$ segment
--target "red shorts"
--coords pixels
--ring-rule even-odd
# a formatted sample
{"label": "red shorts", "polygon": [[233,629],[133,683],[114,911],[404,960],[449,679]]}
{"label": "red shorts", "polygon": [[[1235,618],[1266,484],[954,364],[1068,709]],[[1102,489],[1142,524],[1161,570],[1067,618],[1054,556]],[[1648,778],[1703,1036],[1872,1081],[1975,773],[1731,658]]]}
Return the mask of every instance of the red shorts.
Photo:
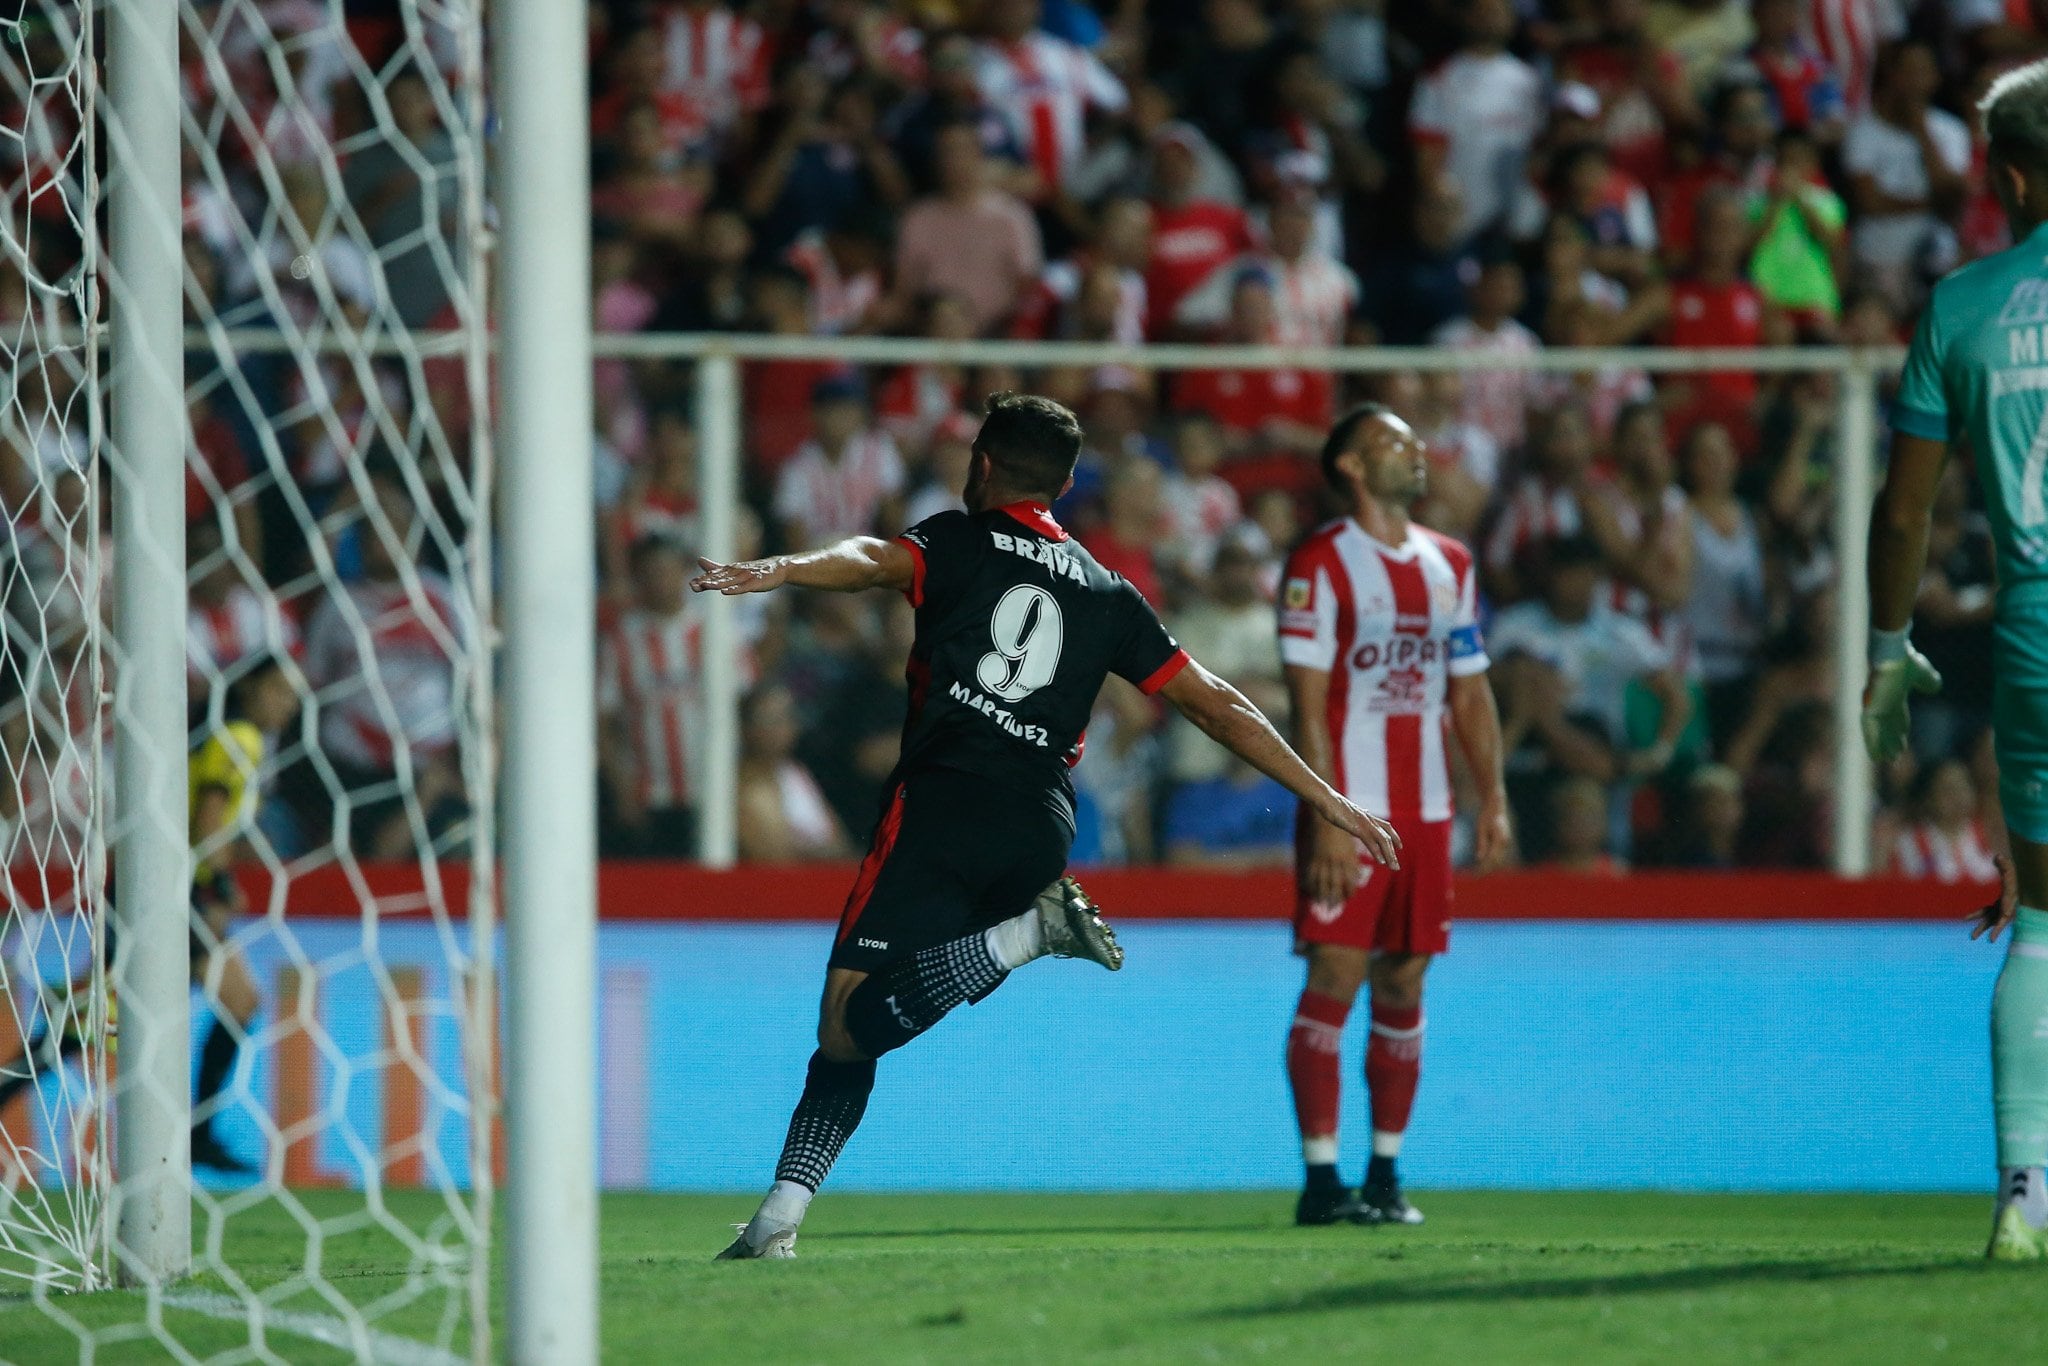
{"label": "red shorts", "polygon": [[1398,871],[1365,860],[1365,880],[1347,901],[1335,906],[1312,903],[1298,888],[1295,921],[1296,945],[1329,944],[1390,953],[1439,954],[1447,950],[1453,894],[1451,845],[1453,822],[1392,821],[1402,841]]}

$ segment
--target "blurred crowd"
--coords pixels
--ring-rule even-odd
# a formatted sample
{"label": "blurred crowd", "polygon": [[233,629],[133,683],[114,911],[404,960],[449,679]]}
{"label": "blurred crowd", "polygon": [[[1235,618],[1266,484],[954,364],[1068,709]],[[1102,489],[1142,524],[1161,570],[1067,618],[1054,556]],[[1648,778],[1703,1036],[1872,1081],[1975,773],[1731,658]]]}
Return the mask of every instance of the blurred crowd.
{"label": "blurred crowd", "polygon": [[[592,0],[593,318],[599,330],[1430,346],[1483,356],[1565,346],[1739,347],[1903,342],[1934,277],[2008,243],[1969,108],[1989,77],[2048,48],[2033,6],[1964,0]],[[1435,476],[1421,518],[1478,551],[1522,861],[1576,868],[1826,866],[1831,853],[1831,640],[1837,623],[1829,526],[1840,403],[1833,374],[1491,371],[1346,379],[1312,371],[845,366],[792,360],[745,367],[745,551],[898,528],[956,503],[982,395],[1016,387],[1052,394],[1082,414],[1089,446],[1057,517],[1160,607],[1183,644],[1276,713],[1284,712],[1272,601],[1280,559],[1330,509],[1311,459],[1335,411],[1366,396],[1393,404],[1429,441]],[[454,734],[470,406],[460,362],[334,357],[319,367],[213,353],[192,374],[195,703],[256,652],[283,652],[334,698],[299,758],[325,792],[398,790],[397,750],[433,768]],[[462,128],[477,118],[463,44],[377,0],[186,3],[187,243],[192,321],[286,328],[325,318],[432,329],[476,316],[466,235],[490,213]],[[684,588],[698,548],[697,452],[687,363],[605,360],[596,371],[604,847],[615,856],[688,856],[701,783],[700,614]],[[841,858],[865,842],[901,720],[909,609],[896,601],[796,595],[749,601],[739,831],[748,859]],[[1918,876],[1976,876],[1996,821],[1988,726],[1991,554],[1975,491],[1960,461],[1944,486],[1916,633],[1949,687],[1916,711],[1914,756],[1882,775],[1881,858]],[[1290,858],[1289,799],[1111,681],[1081,765],[1080,860],[1253,867]],[[70,381],[48,366],[15,387],[8,507],[39,508],[74,450]],[[0,317],[12,337],[35,304],[18,271],[0,267]],[[400,848],[422,822],[390,818],[353,838]],[[461,784],[443,772],[427,808],[453,809]],[[39,200],[15,191],[9,213],[35,220]]]}

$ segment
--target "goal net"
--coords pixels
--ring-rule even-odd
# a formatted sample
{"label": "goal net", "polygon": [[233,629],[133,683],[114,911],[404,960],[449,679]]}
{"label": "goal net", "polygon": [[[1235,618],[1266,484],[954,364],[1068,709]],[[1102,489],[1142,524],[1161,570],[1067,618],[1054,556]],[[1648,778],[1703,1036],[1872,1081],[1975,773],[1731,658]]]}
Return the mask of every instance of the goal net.
{"label": "goal net", "polygon": [[107,238],[123,130],[110,91],[107,32],[131,0],[20,0],[0,10],[0,606],[0,834],[9,891],[0,909],[0,1317],[5,1355],[39,1360],[145,1341],[179,1359],[302,1359],[315,1343],[362,1360],[433,1361],[485,1356],[494,1120],[488,378],[485,356],[482,37],[478,0],[185,0],[178,5],[185,391],[186,795],[177,840],[191,851],[192,905],[146,909],[189,920],[193,1273],[170,1288],[124,1289],[118,1230],[121,1047],[142,1006],[111,994],[117,751],[126,724],[123,628],[112,608],[118,566],[176,554],[114,535],[136,471],[123,460],[106,345],[131,299]]}

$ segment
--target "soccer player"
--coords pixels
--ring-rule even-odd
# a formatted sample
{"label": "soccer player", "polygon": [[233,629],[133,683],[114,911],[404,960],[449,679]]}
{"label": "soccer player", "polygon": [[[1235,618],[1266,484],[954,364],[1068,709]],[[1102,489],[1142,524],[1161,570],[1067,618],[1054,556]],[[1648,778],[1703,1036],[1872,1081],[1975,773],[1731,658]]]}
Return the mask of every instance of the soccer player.
{"label": "soccer player", "polygon": [[2048,507],[2044,501],[2044,460],[2048,452],[2048,246],[2048,62],[2036,62],[1998,78],[1980,105],[1988,142],[1990,179],[2012,226],[2015,247],[1971,264],[1939,281],[1915,331],[1892,417],[1895,434],[1886,481],[1873,513],[1869,549],[1871,603],[1870,664],[1862,721],[1867,749],[1880,763],[1899,755],[1908,737],[1908,694],[1936,692],[1941,677],[1907,639],[1910,616],[1925,565],[1932,505],[1952,437],[1966,438],[1983,490],[1999,558],[1993,653],[1994,737],[2011,859],[2000,858],[2001,896],[1983,910],[1971,935],[2014,930],[1992,1003],[1993,1098],[1999,1174],[1989,1258],[2030,1261],[2048,1255],[2048,1192],[2043,1183],[2044,1154],[2048,1154]]}
{"label": "soccer player", "polygon": [[[1364,403],[1341,416],[1320,453],[1325,480],[1347,500],[1351,515],[1318,528],[1293,552],[1284,574],[1279,643],[1292,705],[1294,745],[1315,771],[1358,805],[1389,821],[1402,839],[1401,866],[1361,869],[1356,843],[1314,821],[1300,822],[1297,845],[1296,945],[1307,958],[1307,977],[1289,1036],[1286,1058],[1302,1140],[1306,1182],[1295,1211],[1297,1224],[1423,1222],[1404,1196],[1395,1166],[1419,1081],[1423,1037],[1422,986],[1431,957],[1446,950],[1450,915],[1452,802],[1447,736],[1454,733],[1480,791],[1475,854],[1480,866],[1496,865],[1511,847],[1500,724],[1478,624],[1473,558],[1466,546],[1413,523],[1409,510],[1427,492],[1428,450],[1406,422],[1383,404]],[[1339,1051],[1343,1028],[1359,988],[1370,982],[1371,1026],[1364,1068],[1371,1104],[1371,1158],[1355,1198],[1338,1175]]]}
{"label": "soccer player", "polygon": [[1395,863],[1400,842],[1389,826],[1359,809],[1310,769],[1252,704],[1181,651],[1135,588],[1105,569],[1052,518],[1048,506],[1069,487],[1083,437],[1073,413],[1042,396],[998,394],[975,440],[962,511],[941,512],[892,541],[857,536],[821,550],[726,566],[706,561],[692,588],[734,595],[790,585],[844,591],[889,587],[904,592],[916,609],[916,633],[907,667],[911,702],[880,822],[843,912],[828,963],[815,1051],[768,1196],[722,1258],[790,1258],[805,1209],[865,1111],[880,1056],[913,1040],[959,1005],[985,998],[1014,970],[1044,955],[1085,957],[1115,970],[1123,958],[1112,933],[1063,871],[1074,832],[1072,768],[1081,758],[1082,732],[1106,675],[1112,672],[1172,703],[1197,726],[1293,792],[1340,837],[1354,878],[1359,844],[1376,862]]}

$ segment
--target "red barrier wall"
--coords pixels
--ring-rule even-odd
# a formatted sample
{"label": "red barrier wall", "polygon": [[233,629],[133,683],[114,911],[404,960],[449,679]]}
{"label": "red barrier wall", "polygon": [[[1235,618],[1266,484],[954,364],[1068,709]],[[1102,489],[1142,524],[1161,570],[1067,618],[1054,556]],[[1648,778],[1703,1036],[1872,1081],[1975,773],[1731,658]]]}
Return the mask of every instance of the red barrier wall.
{"label": "red barrier wall", "polygon": [[[1993,888],[1884,878],[1856,881],[1809,873],[1712,874],[1644,872],[1616,878],[1525,871],[1464,878],[1458,884],[1457,916],[1467,920],[1664,920],[1697,921],[1820,920],[1959,921],[1988,899]],[[853,877],[852,865],[754,867],[714,873],[685,863],[610,863],[600,869],[601,916],[614,921],[827,921],[836,919]],[[1292,879],[1284,872],[1216,873],[1158,869],[1102,869],[1083,874],[1084,884],[1112,917],[1130,919],[1279,919],[1292,914]],[[403,865],[365,868],[359,881],[335,866],[297,874],[284,887],[283,908],[288,915],[353,918],[362,914],[361,887],[384,915],[421,915],[430,909],[419,868]],[[467,876],[459,866],[444,870],[443,897],[458,914],[467,896]],[[258,871],[244,879],[252,911],[270,908],[270,880]]]}

